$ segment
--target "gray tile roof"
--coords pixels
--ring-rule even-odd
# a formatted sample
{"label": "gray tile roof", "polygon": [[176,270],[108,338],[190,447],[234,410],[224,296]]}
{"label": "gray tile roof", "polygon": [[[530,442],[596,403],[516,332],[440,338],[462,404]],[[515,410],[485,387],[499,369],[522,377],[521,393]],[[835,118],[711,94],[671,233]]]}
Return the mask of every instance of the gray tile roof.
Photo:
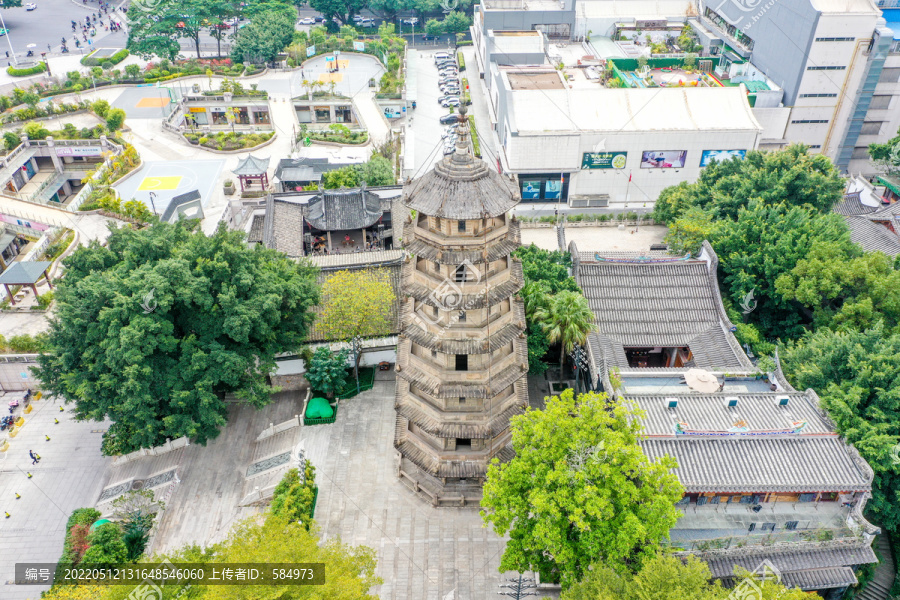
{"label": "gray tile roof", "polygon": [[308,220],[311,225],[320,230],[327,231],[339,231],[364,228],[372,225],[378,221],[384,213],[380,197],[364,189],[324,190],[309,202],[308,211]]}
{"label": "gray tile roof", "polygon": [[890,256],[897,256],[900,252],[900,238],[885,226],[869,219],[870,215],[864,216],[845,216],[844,218],[850,230],[850,237],[853,242],[860,245],[864,250],[870,252],[879,251]]}
{"label": "gray tile roof", "polygon": [[900,202],[897,202],[885,205],[873,212],[866,214],[866,218],[875,221],[893,221],[898,217],[900,217]]}
{"label": "gray tile roof", "polygon": [[52,263],[49,261],[19,261],[11,264],[0,276],[0,284],[19,284],[30,285],[35,283],[43,276],[45,271]]}
{"label": "gray tile roof", "polygon": [[260,175],[266,172],[270,161],[270,157],[262,158],[257,158],[249,154],[246,158],[240,159],[238,165],[231,171],[236,175],[252,176],[253,175]]}
{"label": "gray tile roof", "polygon": [[301,181],[320,181],[322,173],[348,166],[353,163],[331,163],[327,157],[322,158],[304,157],[293,159],[289,158],[281,159],[278,164],[275,170],[274,177],[282,182]]}
{"label": "gray tile roof", "polygon": [[679,465],[675,472],[687,493],[708,492],[782,492],[786,493],[820,491],[825,492],[867,491],[871,489],[871,471],[867,472],[854,458],[853,452],[836,434],[819,436],[783,435],[760,437],[699,438],[674,437],[645,439],[640,443],[644,452],[653,461],[667,455],[673,457]]}
{"label": "gray tile roof", "polygon": [[499,174],[485,162],[468,154],[455,153],[444,158],[430,171],[407,186],[404,192],[404,202],[408,207],[426,215],[454,219],[477,219],[504,214],[519,203],[520,193],[516,185],[508,178]]}
{"label": "gray tile roof", "polygon": [[265,243],[269,247],[285,253],[290,257],[298,257],[303,256],[303,248],[302,241],[304,232],[308,233],[309,229],[304,222],[303,206],[296,202],[292,202],[286,199],[274,198],[270,195],[267,201],[265,232]]}
{"label": "gray tile roof", "polygon": [[248,243],[263,242],[263,236],[265,219],[265,215],[254,215],[248,235]]}
{"label": "gray tile roof", "polygon": [[[818,399],[810,392],[790,392],[782,393],[723,393],[703,394],[699,393],[646,395],[627,394],[628,398],[635,401],[647,415],[643,421],[645,434],[669,436],[673,434],[676,421],[683,421],[694,431],[723,431],[733,427],[738,420],[743,420],[751,431],[786,429],[795,421],[806,421],[803,434],[833,434],[833,426],[817,406]],[[668,408],[665,398],[678,396],[678,405],[674,408]],[[782,407],[777,405],[775,397],[789,397],[789,405]],[[737,398],[737,406],[733,408],[726,407],[726,398]]]}
{"label": "gray tile roof", "polygon": [[724,310],[720,304],[714,272],[705,260],[684,260],[664,262],[586,262],[596,260],[594,253],[580,253],[576,277],[596,318],[598,328],[596,344],[610,364],[628,368],[623,347],[689,346],[697,365],[704,368],[749,368],[746,357],[737,349],[730,332],[724,329],[722,321]]}
{"label": "gray tile roof", "polygon": [[874,563],[878,561],[871,547],[867,546],[842,548],[824,548],[804,550],[798,549],[782,552],[773,551],[756,553],[750,552],[743,556],[707,558],[706,560],[714,577],[719,578],[733,575],[735,565],[752,572],[765,560],[769,560],[782,574],[817,569],[822,569]]}
{"label": "gray tile roof", "polygon": [[836,213],[846,216],[851,216],[872,213],[877,211],[879,208],[861,203],[859,191],[853,193],[845,194],[842,201],[836,204],[833,209]]}
{"label": "gray tile roof", "polygon": [[[828,567],[824,568],[781,573],[781,581],[788,588],[798,587],[805,591],[811,591],[855,585],[858,581],[852,567]],[[735,587],[742,580],[736,577],[722,578],[723,585],[729,589]]]}
{"label": "gray tile roof", "polygon": [[160,219],[165,222],[169,222],[173,215],[184,205],[193,201],[200,200],[201,196],[198,190],[191,190],[189,192],[173,197]]}

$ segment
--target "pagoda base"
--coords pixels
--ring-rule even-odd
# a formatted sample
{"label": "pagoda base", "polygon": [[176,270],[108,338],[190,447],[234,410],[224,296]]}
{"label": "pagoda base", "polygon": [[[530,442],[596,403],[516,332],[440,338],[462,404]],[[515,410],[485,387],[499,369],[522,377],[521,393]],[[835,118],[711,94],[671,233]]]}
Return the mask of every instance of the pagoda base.
{"label": "pagoda base", "polygon": [[401,456],[398,472],[398,476],[405,486],[422,499],[427,501],[436,507],[460,507],[479,508],[482,492],[482,484],[480,480],[469,479],[464,482],[456,481],[444,481],[427,473],[407,458]]}

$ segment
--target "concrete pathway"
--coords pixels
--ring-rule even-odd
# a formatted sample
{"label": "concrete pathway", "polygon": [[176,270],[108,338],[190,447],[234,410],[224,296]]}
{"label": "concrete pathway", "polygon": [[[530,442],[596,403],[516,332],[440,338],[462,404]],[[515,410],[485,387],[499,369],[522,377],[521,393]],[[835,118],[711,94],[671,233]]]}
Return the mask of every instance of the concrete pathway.
{"label": "concrete pathway", "polygon": [[[26,422],[16,437],[10,440],[10,450],[0,454],[0,513],[9,512],[10,518],[0,518],[0,598],[7,600],[37,599],[44,588],[37,586],[16,586],[9,583],[14,578],[14,565],[18,562],[54,563],[60,559],[66,523],[73,509],[93,506],[101,489],[104,473],[111,460],[100,453],[101,437],[109,423],[74,422],[68,409],[61,414],[58,409],[61,404],[52,399],[43,399],[34,403],[34,411],[25,417]],[[0,400],[6,414],[6,401],[23,395],[19,393],[5,393]],[[40,464],[32,466],[28,450],[33,450],[41,456]],[[16,500],[15,493],[22,495]]]}

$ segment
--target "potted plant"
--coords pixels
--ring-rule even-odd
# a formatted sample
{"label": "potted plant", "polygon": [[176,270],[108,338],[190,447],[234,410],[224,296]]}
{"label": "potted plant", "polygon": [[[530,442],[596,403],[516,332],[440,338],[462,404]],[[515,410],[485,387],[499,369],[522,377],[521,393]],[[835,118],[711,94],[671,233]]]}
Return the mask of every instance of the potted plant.
{"label": "potted plant", "polygon": [[233,195],[235,192],[235,188],[234,184],[232,180],[229,179],[224,182],[223,188],[226,195]]}

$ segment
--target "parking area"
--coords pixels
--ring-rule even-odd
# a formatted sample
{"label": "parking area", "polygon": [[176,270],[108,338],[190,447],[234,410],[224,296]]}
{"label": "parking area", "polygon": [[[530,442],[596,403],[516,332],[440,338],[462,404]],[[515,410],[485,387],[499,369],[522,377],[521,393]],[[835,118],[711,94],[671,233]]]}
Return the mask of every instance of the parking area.
{"label": "parking area", "polygon": [[447,51],[444,47],[431,50],[410,49],[409,53],[416,53],[416,89],[417,107],[411,116],[409,124],[409,133],[414,138],[415,158],[414,172],[408,175],[425,173],[434,163],[443,157],[443,143],[441,136],[445,126],[440,124],[440,118],[451,113],[450,109],[441,106],[438,101],[442,94],[438,86],[439,73],[434,63],[434,53]]}

